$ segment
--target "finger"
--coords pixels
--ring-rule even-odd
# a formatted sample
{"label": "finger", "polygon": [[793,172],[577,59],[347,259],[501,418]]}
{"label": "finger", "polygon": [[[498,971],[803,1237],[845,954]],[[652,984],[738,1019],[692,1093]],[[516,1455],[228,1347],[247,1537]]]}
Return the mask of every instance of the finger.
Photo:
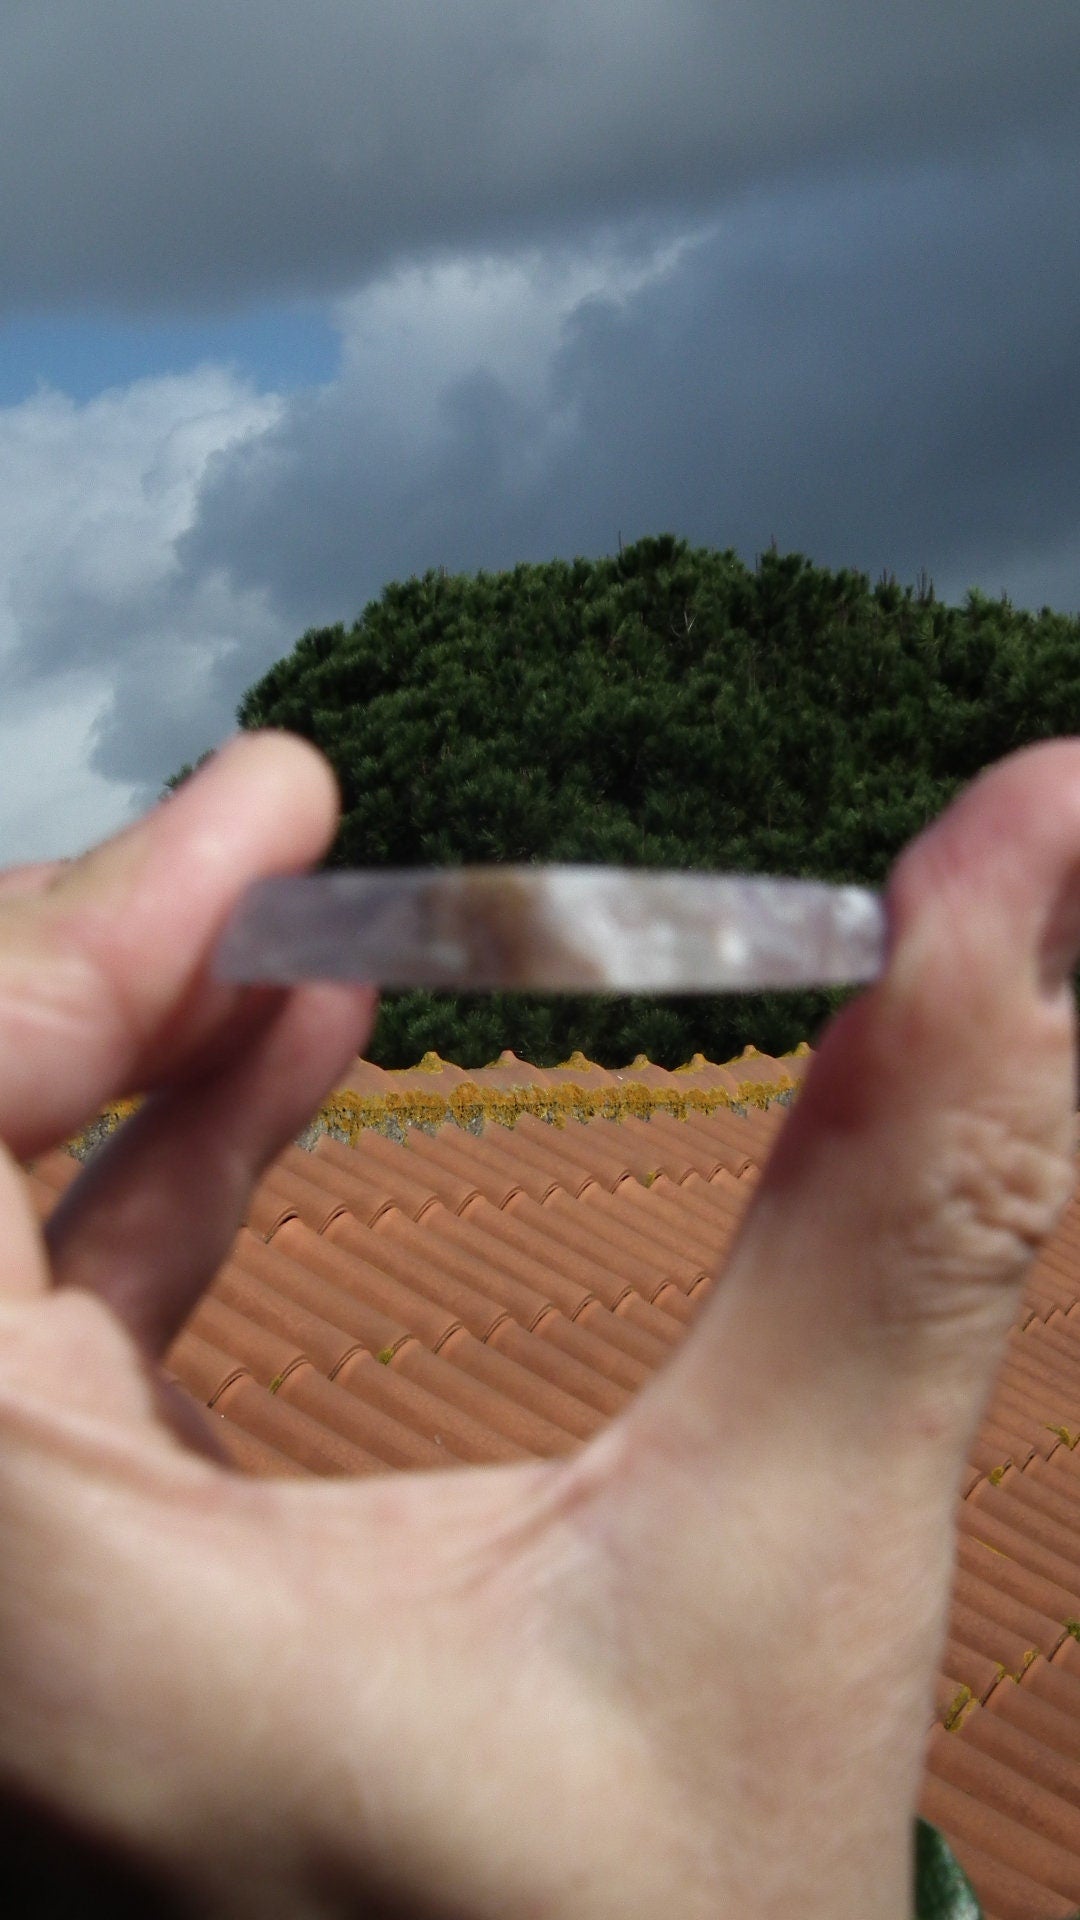
{"label": "finger", "polygon": [[33,895],[44,891],[58,878],[67,862],[59,860],[26,863],[8,868],[0,873],[0,897],[9,897]]}
{"label": "finger", "polygon": [[[805,1833],[815,1833],[821,1911],[861,1911],[868,1886],[882,1895],[874,1911],[904,1911],[913,1813],[948,1605],[958,1476],[1032,1257],[1072,1191],[1075,1082],[1071,972],[1080,944],[1080,740],[1032,748],[987,773],[900,859],[887,894],[891,939],[885,975],[828,1029],[756,1192],[733,1253],[687,1342],[619,1419],[557,1474],[559,1523],[573,1522],[565,1561],[583,1677],[590,1663],[634,1705],[686,1800],[736,1809],[722,1845],[746,1898],[730,1910],[783,1911],[816,1891],[786,1863],[807,1867]],[[740,1854],[740,1829],[756,1832],[767,1808],[773,1851]],[[865,1813],[845,1837],[834,1815],[847,1804]]]}
{"label": "finger", "polygon": [[[665,1589],[671,1606],[722,1587],[742,1555],[764,1554],[768,1537],[790,1573],[826,1564],[871,1568],[883,1557],[927,1570],[924,1623],[944,1606],[957,1481],[1035,1250],[1054,1226],[1074,1186],[1074,1013],[1070,975],[1080,943],[1080,741],[1031,748],[986,773],[900,859],[889,886],[890,951],[883,979],[846,1008],[827,1032],[758,1188],[733,1252],[691,1338],[582,1469],[600,1487],[605,1520],[628,1554],[648,1558],[653,1595]],[[717,1564],[716,1502],[728,1514],[727,1567]]]}
{"label": "finger", "polygon": [[919,1445],[947,1500],[966,1444],[978,1420],[1027,1267],[1072,1193],[1075,1096],[1073,970],[1080,941],[1080,741],[1031,748],[986,773],[901,857],[889,887],[890,955],[884,978],[843,1013],[827,1034],[756,1194],[733,1256],[666,1395],[687,1394],[699,1417],[722,1404],[725,1447],[755,1427],[767,1391],[772,1426],[811,1428],[825,1455],[859,1435],[859,1449]]}
{"label": "finger", "polygon": [[19,1159],[71,1136],[111,1099],[156,1085],[184,1071],[196,1072],[222,1048],[242,1045],[244,1033],[261,1020],[273,997],[220,985],[209,977],[207,956],[229,910],[248,883],[267,874],[297,870],[317,860],[330,844],[337,817],[337,793],[331,768],[309,744],[281,733],[239,735],[149,815],[90,853],[0,897],[0,1135]]}
{"label": "finger", "polygon": [[181,1085],[156,1092],[98,1151],[60,1201],[48,1224],[47,1237],[56,1283],[89,1289],[110,1303],[148,1357],[160,1358],[230,1249],[249,1194],[262,1169],[297,1134],[367,1040],[375,1014],[373,991],[319,984],[288,994],[241,1054]]}
{"label": "finger", "polygon": [[827,1032],[755,1195],[732,1254],[690,1339],[583,1468],[616,1504],[605,1520],[676,1582],[679,1593],[708,1591],[718,1581],[713,1514],[722,1489],[754,1488],[747,1541],[774,1529],[798,1566],[797,1540],[820,1558],[820,1540],[861,1529],[866,1542],[904,1539],[914,1558],[950,1536],[957,1481],[1033,1256],[1074,1190],[1075,1077],[1072,972],[1080,943],[1080,740],[1032,747],[985,773],[900,859],[889,885],[890,951],[883,979],[847,1007]]}

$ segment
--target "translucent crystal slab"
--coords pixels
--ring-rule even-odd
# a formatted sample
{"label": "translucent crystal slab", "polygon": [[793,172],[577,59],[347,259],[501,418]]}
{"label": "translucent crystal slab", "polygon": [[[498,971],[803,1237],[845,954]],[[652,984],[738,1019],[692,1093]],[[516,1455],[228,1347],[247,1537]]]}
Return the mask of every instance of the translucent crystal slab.
{"label": "translucent crystal slab", "polygon": [[219,979],[282,985],[315,978],[364,981],[387,988],[683,993],[790,988],[868,981],[881,971],[885,945],[885,915],[879,896],[862,888],[791,879],[630,870],[606,867],[528,866],[327,872],[259,881],[241,900],[219,943],[213,965]]}

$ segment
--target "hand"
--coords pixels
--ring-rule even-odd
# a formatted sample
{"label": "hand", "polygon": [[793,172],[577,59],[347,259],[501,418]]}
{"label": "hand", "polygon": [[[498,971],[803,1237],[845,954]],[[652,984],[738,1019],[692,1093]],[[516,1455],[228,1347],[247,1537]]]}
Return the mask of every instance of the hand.
{"label": "hand", "polygon": [[[982,778],[900,859],[891,886],[888,973],[833,1022],[754,1199],[724,1275],[688,1340],[621,1419],[567,1462],[312,1484],[247,1480],[207,1456],[155,1382],[154,1366],[226,1252],[257,1173],[300,1128],[370,1034],[372,996],[327,985],[287,993],[228,989],[209,980],[206,959],[225,914],[251,879],[315,862],[333,835],[336,802],[328,769],[302,742],[242,736],[145,820],[72,865],[13,875],[0,900],[0,1217],[0,1770],[9,1833],[45,1835],[41,1861],[61,1872],[77,1841],[81,1912],[94,1909],[90,1875],[123,1869],[152,1899],[119,1911],[286,1917],[380,1914],[428,1920],[716,1920],[909,1920],[912,1821],[950,1582],[956,1482],[1033,1254],[1073,1184],[1073,964],[1080,938],[1080,742],[1022,752]],[[71,1187],[42,1241],[14,1163],[69,1137],[108,1100],[136,1088],[151,1095]]]}

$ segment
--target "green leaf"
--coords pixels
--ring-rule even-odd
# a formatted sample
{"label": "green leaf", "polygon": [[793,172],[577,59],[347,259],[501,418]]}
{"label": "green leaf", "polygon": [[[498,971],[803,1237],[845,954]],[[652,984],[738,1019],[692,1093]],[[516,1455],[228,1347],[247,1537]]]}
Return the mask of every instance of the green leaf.
{"label": "green leaf", "polygon": [[982,1910],[970,1882],[942,1834],[920,1817],[915,1822],[915,1920],[983,1920]]}

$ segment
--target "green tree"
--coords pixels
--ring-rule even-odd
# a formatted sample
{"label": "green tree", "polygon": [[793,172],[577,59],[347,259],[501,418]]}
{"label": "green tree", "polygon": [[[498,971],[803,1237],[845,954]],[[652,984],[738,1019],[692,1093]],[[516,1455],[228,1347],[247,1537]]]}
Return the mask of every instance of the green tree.
{"label": "green tree", "polygon": [[[915,588],[848,569],[833,572],[771,546],[750,568],[731,550],[695,549],[665,534],[597,560],[558,561],[469,576],[434,572],[389,586],[353,623],[310,631],[246,693],[237,714],[242,727],[284,726],[316,742],[334,765],[343,793],[343,820],[327,864],[371,866],[555,860],[799,874],[879,884],[899,850],[978,768],[1025,741],[1075,729],[1080,713],[1080,621],[1045,609],[1033,616],[972,591],[962,608],[943,605],[924,575]],[[699,1051],[724,1060],[751,1043],[777,1053],[812,1035],[843,996],[834,992],[651,1000],[581,997],[389,995],[371,1049],[384,1064],[411,1064],[429,1047],[468,1066],[482,1064],[507,1046],[543,1065],[574,1049],[614,1066],[642,1051],[671,1066]]]}

